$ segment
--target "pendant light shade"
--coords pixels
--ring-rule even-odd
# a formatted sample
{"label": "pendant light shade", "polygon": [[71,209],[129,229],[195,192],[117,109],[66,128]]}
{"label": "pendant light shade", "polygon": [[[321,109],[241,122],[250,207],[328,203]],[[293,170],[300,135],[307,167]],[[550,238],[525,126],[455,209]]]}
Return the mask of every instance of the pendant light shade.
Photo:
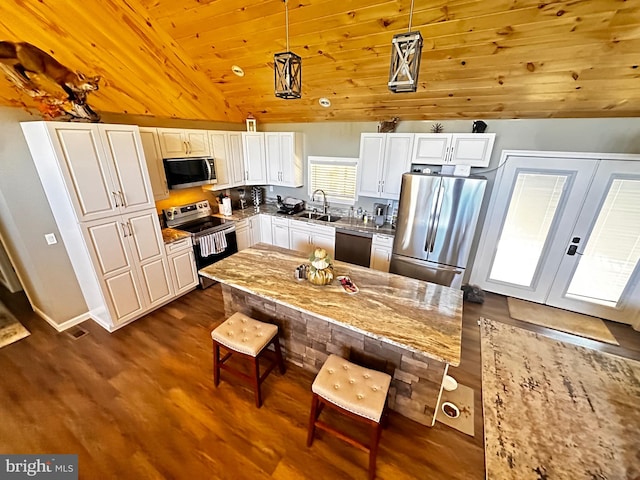
{"label": "pendant light shade", "polygon": [[276,97],[287,99],[294,99],[301,98],[301,57],[291,52],[283,52],[274,55],[275,87],[275,93]]}
{"label": "pendant light shade", "polygon": [[283,0],[285,4],[286,43],[287,52],[278,53],[274,55],[274,68],[275,96],[280,98],[289,99],[296,99],[301,98],[302,71],[301,66],[301,57],[297,55],[289,50],[288,19],[288,9],[287,0]]}
{"label": "pendant light shade", "polygon": [[412,0],[410,13],[409,26],[409,32],[395,35],[392,40],[392,45],[390,69],[388,85],[389,90],[395,93],[410,92],[416,92],[422,51],[423,39],[419,31],[411,32],[412,17],[413,11],[413,0]]}

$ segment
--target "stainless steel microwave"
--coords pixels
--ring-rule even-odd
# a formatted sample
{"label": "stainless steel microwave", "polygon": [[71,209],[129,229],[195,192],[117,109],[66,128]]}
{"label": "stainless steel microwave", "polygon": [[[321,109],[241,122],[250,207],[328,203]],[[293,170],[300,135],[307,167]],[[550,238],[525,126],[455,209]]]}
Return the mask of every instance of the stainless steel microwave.
{"label": "stainless steel microwave", "polygon": [[198,157],[194,158],[179,158],[163,159],[164,168],[169,189],[180,189],[203,185],[213,184],[217,183],[214,160],[213,158],[205,157]]}

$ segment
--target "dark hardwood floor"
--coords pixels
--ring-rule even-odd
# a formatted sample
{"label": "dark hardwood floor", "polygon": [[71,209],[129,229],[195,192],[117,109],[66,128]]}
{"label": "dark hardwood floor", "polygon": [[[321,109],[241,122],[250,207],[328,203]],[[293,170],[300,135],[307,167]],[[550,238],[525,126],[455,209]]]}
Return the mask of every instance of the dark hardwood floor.
{"label": "dark hardwood floor", "polygon": [[[196,290],[111,335],[92,322],[81,324],[89,333],[78,339],[59,333],[34,314],[23,294],[10,294],[0,286],[0,298],[33,334],[26,339],[0,349],[0,453],[78,453],[80,479],[123,479],[166,478],[179,479],[289,479],[366,478],[367,455],[326,434],[319,433],[311,449],[305,444],[313,375],[290,364],[284,377],[274,372],[263,384],[264,406],[257,410],[250,390],[224,374],[219,389],[212,387],[210,332],[224,317],[220,287],[214,286],[206,290]],[[391,412],[389,424],[382,436],[378,458],[378,479],[484,479],[484,466],[479,329],[476,321],[481,316],[545,332],[554,337],[640,360],[640,334],[625,325],[609,324],[621,347],[593,342],[510,319],[504,297],[488,294],[484,305],[465,304],[462,363],[450,372],[459,382],[475,389],[475,438],[438,423],[430,429]]]}

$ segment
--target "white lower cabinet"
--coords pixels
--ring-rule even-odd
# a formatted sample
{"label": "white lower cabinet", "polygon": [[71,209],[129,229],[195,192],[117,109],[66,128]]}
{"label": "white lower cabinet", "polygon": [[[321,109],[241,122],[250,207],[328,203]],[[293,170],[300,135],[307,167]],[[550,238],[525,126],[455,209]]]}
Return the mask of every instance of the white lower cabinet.
{"label": "white lower cabinet", "polygon": [[106,306],[110,314],[110,323],[114,326],[118,326],[154,307],[171,300],[174,295],[169,273],[169,268],[155,209],[83,223],[81,227],[100,282],[105,293]]}
{"label": "white lower cabinet", "polygon": [[316,248],[324,248],[332,259],[334,257],[335,249],[335,228],[323,225],[315,224],[294,220],[289,220],[289,248],[298,251],[305,253],[309,253]]}
{"label": "white lower cabinet", "polygon": [[171,243],[165,246],[167,253],[170,272],[175,295],[180,295],[189,291],[198,285],[199,281],[198,275],[196,267],[191,238],[188,238]]}
{"label": "white lower cabinet", "polygon": [[273,244],[272,231],[272,216],[264,214],[260,214],[260,241],[267,244],[271,245]]}
{"label": "white lower cabinet", "polygon": [[258,215],[236,222],[236,234],[238,247],[238,251],[248,248],[261,241],[260,226],[260,216]]}
{"label": "white lower cabinet", "polygon": [[389,272],[390,259],[391,259],[394,237],[385,235],[374,234],[372,240],[370,268],[385,272]]}
{"label": "white lower cabinet", "polygon": [[279,247],[286,248],[290,248],[289,229],[289,220],[286,218],[272,217],[272,244]]}

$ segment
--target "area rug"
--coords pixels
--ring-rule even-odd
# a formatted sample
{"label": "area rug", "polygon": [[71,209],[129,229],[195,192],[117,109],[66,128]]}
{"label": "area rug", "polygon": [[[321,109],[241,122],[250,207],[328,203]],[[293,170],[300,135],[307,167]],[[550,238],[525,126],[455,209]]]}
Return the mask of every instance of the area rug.
{"label": "area rug", "polygon": [[509,297],[507,298],[510,316],[515,319],[523,321],[591,339],[617,345],[619,344],[601,319],[535,303]]}
{"label": "area rug", "polygon": [[544,480],[563,479],[634,480],[640,478],[640,362],[635,361],[562,342],[524,329],[481,318],[481,343],[486,470],[488,479]]}
{"label": "area rug", "polygon": [[[452,391],[443,390],[440,404],[436,416],[436,420],[448,426],[473,437],[474,433],[474,389],[458,383],[458,387]],[[460,415],[456,418],[452,418],[446,415],[442,409],[442,405],[446,402],[450,402],[457,406],[460,411]]]}
{"label": "area rug", "polygon": [[0,304],[0,348],[15,342],[30,335],[30,333],[13,315],[1,301]]}

